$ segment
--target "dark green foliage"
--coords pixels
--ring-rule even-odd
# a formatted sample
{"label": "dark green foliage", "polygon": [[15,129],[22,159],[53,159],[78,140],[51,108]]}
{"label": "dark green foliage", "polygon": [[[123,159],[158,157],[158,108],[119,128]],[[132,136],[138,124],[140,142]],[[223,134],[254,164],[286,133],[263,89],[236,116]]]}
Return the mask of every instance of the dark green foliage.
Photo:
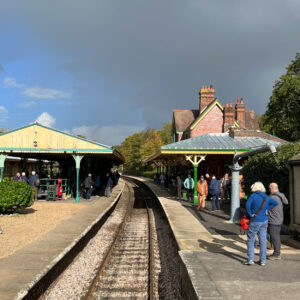
{"label": "dark green foliage", "polygon": [[271,134],[275,131],[276,136],[289,141],[296,141],[300,139],[300,53],[297,53],[295,58],[290,65],[286,68],[287,72],[283,75],[275,83],[268,107],[266,112],[261,119],[261,128]]}
{"label": "dark green foliage", "polygon": [[123,156],[125,158],[125,162],[124,166],[126,171],[128,170],[135,171],[151,171],[153,168],[153,166],[143,163],[143,160],[149,157],[155,153],[162,145],[167,144],[172,142],[172,123],[165,123],[162,130],[157,130],[148,128],[138,133],[136,133],[126,138],[124,142],[120,145],[115,147]]}
{"label": "dark green foliage", "polygon": [[16,209],[30,207],[33,203],[33,189],[25,182],[16,182],[11,179],[5,178],[0,184],[0,212],[15,211]]}
{"label": "dark green foliage", "polygon": [[[275,182],[279,185],[279,190],[289,197],[289,169],[288,160],[300,152],[300,143],[290,143],[281,146],[277,149],[277,153],[275,156],[268,152],[259,154],[252,157],[247,160],[243,166],[242,172],[244,176],[243,184],[246,195],[250,195],[250,188],[253,183],[257,181],[261,181],[264,185],[268,192],[268,187],[271,182]],[[285,206],[285,222],[289,222],[288,215],[289,211],[289,207]]]}

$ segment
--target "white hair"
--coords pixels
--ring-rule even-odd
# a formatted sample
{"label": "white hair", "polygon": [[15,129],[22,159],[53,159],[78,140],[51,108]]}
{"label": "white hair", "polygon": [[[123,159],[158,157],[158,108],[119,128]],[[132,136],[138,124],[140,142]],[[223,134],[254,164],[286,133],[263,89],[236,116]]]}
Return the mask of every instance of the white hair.
{"label": "white hair", "polygon": [[255,182],[251,187],[251,192],[263,192],[265,193],[266,191],[264,185],[260,182]]}
{"label": "white hair", "polygon": [[37,173],[34,171],[32,171],[32,175],[35,175]]}

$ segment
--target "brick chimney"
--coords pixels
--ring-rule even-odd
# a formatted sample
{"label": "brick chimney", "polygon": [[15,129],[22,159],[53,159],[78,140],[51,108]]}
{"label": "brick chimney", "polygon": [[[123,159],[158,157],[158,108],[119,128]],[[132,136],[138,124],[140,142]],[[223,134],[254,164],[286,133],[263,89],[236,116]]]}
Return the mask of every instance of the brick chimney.
{"label": "brick chimney", "polygon": [[240,125],[241,128],[245,128],[245,105],[243,99],[244,98],[237,98],[237,103],[235,107],[236,113],[236,119]]}
{"label": "brick chimney", "polygon": [[208,86],[202,86],[202,87],[199,93],[199,113],[208,105],[215,100],[215,91],[212,85]]}
{"label": "brick chimney", "polygon": [[224,119],[223,128],[223,132],[227,132],[231,126],[234,126],[235,116],[235,108],[230,104],[226,103],[226,106],[224,108]]}

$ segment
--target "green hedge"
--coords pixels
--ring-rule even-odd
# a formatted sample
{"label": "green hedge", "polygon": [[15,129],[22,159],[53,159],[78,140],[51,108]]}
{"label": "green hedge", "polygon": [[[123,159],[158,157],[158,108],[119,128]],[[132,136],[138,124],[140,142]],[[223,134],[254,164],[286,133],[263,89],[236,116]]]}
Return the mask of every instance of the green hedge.
{"label": "green hedge", "polygon": [[[284,193],[289,200],[289,167],[288,162],[292,157],[300,152],[300,143],[298,142],[296,143],[291,143],[283,145],[277,148],[277,153],[274,155],[269,152],[258,154],[248,159],[243,166],[242,174],[244,175],[244,179],[243,184],[246,195],[250,195],[250,188],[253,183],[257,181],[261,181],[264,185],[268,192],[268,187],[271,182],[275,182],[279,185],[279,190]],[[285,215],[285,223],[289,223],[289,207],[284,205]]]}
{"label": "green hedge", "polygon": [[33,204],[33,189],[25,182],[16,182],[11,179],[5,178],[0,184],[0,212],[14,211],[17,209],[29,207]]}

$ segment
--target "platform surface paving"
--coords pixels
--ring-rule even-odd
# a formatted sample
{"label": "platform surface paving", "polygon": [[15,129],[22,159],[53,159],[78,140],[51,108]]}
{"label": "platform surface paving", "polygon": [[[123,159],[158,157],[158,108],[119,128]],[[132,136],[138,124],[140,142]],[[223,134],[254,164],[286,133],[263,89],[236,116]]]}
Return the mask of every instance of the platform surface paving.
{"label": "platform surface paving", "polygon": [[[227,221],[228,216],[224,211],[210,212],[210,202],[206,202],[208,209],[204,212],[198,213],[195,207],[183,201],[179,201],[170,193],[163,191],[149,179],[138,178],[147,184],[158,197],[167,215],[179,248],[179,253],[187,269],[193,285],[199,299],[300,299],[300,250],[282,244],[282,260],[274,261],[267,261],[264,267],[257,264],[245,267],[242,263],[247,257],[246,237],[239,234],[239,226]],[[256,250],[255,261],[259,260],[258,254],[260,250]],[[273,250],[269,250],[267,254],[271,254]],[[285,235],[281,239],[288,239]]]}
{"label": "platform surface paving", "polygon": [[[19,292],[27,287],[48,268],[51,263],[56,259],[73,243],[82,236],[83,232],[110,207],[117,197],[124,185],[123,180],[120,180],[119,185],[114,188],[110,198],[100,197],[92,197],[92,199],[85,203],[86,207],[75,215],[61,223],[57,227],[46,234],[40,239],[22,248],[11,255],[0,260],[0,300],[7,300],[15,299]],[[87,200],[81,199],[82,203]],[[59,203],[57,203],[58,207],[59,210]]]}

